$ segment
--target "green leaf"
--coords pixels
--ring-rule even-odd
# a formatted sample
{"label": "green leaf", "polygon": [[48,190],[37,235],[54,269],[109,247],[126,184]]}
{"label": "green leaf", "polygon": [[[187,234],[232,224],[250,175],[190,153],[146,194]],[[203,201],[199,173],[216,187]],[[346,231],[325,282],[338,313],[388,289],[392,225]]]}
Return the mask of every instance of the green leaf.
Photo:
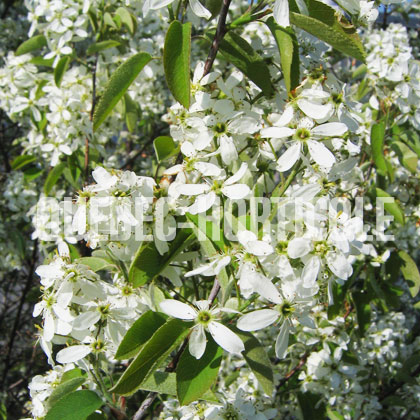
{"label": "green leaf", "polygon": [[125,121],[129,132],[134,132],[135,129],[139,119],[139,108],[136,102],[131,99],[130,95],[127,92],[124,96],[125,108]]}
{"label": "green leaf", "polygon": [[144,242],[139,248],[131,264],[129,271],[129,280],[135,287],[139,287],[152,280],[163,271],[178,254],[195,240],[195,238],[190,229],[182,229],[178,233],[173,241],[169,245],[169,250],[165,255],[160,255],[154,243],[155,242]]}
{"label": "green leaf", "polygon": [[141,315],[128,330],[121,342],[117,350],[115,357],[117,360],[127,359],[136,355],[144,344],[151,338],[155,331],[163,325],[167,321],[167,316],[161,313],[155,312],[149,310]]}
{"label": "green leaf", "polygon": [[66,162],[62,162],[60,163],[54,167],[52,169],[49,173],[44,184],[44,194],[48,196],[51,190],[58,181],[62,174],[66,168]]}
{"label": "green leaf", "polygon": [[71,393],[63,397],[50,409],[45,417],[45,420],[83,420],[102,406],[103,402],[95,392],[88,390],[79,390]]}
{"label": "green leaf", "polygon": [[110,13],[106,12],[103,17],[105,25],[109,26],[115,29],[119,29],[118,28]]}
{"label": "green leaf", "polygon": [[[223,249],[223,243],[222,239],[213,242],[210,238],[211,238],[212,228],[212,224],[210,221],[210,229],[206,221],[206,232],[201,231],[200,228],[201,228],[198,215],[192,215],[187,212],[187,219],[192,222],[192,230],[195,236],[198,240],[203,251],[206,256],[210,258],[219,255],[218,249],[221,250]],[[219,273],[217,277],[222,290],[223,297],[222,301],[224,302],[228,299],[229,291],[229,277],[227,273],[225,268],[222,268]],[[220,232],[221,238],[224,233]]]}
{"label": "green leaf", "polygon": [[295,25],[330,45],[334,48],[343,53],[364,62],[366,54],[355,27],[349,24],[342,16],[339,21],[334,10],[325,4],[314,0],[309,0],[309,16],[304,15],[290,11],[290,22]]}
{"label": "green leaf", "polygon": [[11,166],[12,170],[18,170],[31,163],[35,161],[36,159],[36,157],[31,155],[22,155],[17,157],[12,161]]}
{"label": "green leaf", "polygon": [[352,78],[355,79],[363,78],[367,72],[367,65],[365,64],[361,64],[354,70],[352,74]]}
{"label": "green leaf", "polygon": [[368,294],[360,292],[353,292],[352,295],[353,300],[356,310],[357,319],[358,323],[358,332],[361,337],[363,337],[370,324],[371,316],[370,298],[369,298]]}
{"label": "green leaf", "polygon": [[121,18],[121,22],[126,25],[131,35],[133,35],[135,31],[135,27],[132,16],[128,10],[122,7],[119,7],[116,11],[115,13]]}
{"label": "green leaf", "polygon": [[336,411],[333,411],[329,408],[327,408],[327,412],[329,420],[345,420],[344,416],[343,416]]}
{"label": "green leaf", "polygon": [[292,27],[284,28],[281,27],[275,22],[273,17],[269,17],[265,22],[274,36],[280,55],[280,60],[286,86],[288,93],[294,90],[300,83],[300,71],[299,48],[298,42],[294,31]]}
{"label": "green leaf", "polygon": [[302,416],[303,420],[314,420],[316,419],[323,420],[327,419],[326,412],[326,408],[325,404],[321,395],[310,392],[298,392],[297,397],[299,406]]}
{"label": "green leaf", "polygon": [[[225,36],[219,45],[219,50],[225,59],[236,67],[258,86],[266,96],[270,96],[275,93],[270,77],[270,73],[267,65],[261,57],[261,56],[257,54],[249,43],[234,32],[230,31]],[[209,34],[205,36],[212,42],[215,32],[209,30]]]}
{"label": "green leaf", "polygon": [[74,262],[88,266],[92,271],[97,272],[97,271],[109,269],[111,267],[115,267],[115,265],[110,263],[108,260],[91,256],[93,257],[84,257],[80,258]]}
{"label": "green leaf", "polygon": [[157,159],[160,162],[176,155],[179,153],[180,147],[176,145],[172,138],[168,136],[158,136],[154,141],[154,147]]}
{"label": "green leaf", "polygon": [[178,399],[181,405],[187,405],[194,401],[198,400],[210,387],[213,384],[217,377],[221,363],[223,354],[223,349],[211,338],[207,343],[205,352],[201,358],[197,359],[191,355],[188,349],[185,349],[179,361],[176,371],[177,393]]}
{"label": "green leaf", "polygon": [[[405,223],[404,215],[400,207],[396,201],[395,198],[394,201],[392,202],[384,202],[384,208],[386,212],[387,212],[394,217],[394,220],[402,225],[406,224]],[[379,188],[376,188],[376,196],[380,198],[393,198],[392,196],[383,190]]]}
{"label": "green leaf", "polygon": [[89,46],[86,51],[86,54],[91,55],[105,50],[114,47],[121,45],[119,41],[113,40],[104,40],[106,41],[97,42]]}
{"label": "green leaf", "polygon": [[39,177],[45,171],[41,168],[32,167],[27,169],[24,172],[24,179],[29,182]]}
{"label": "green leaf", "polygon": [[34,51],[42,48],[47,45],[47,40],[44,35],[36,35],[25,41],[21,44],[20,44],[15,53],[15,56],[19,56],[24,54],[33,52]]}
{"label": "green leaf", "polygon": [[98,128],[111,112],[112,110],[144,67],[153,59],[148,53],[138,53],[120,65],[112,75],[106,86],[104,91],[95,109],[93,120],[93,128],[95,132]]}
{"label": "green leaf", "polygon": [[65,56],[61,57],[56,66],[54,70],[54,80],[57,87],[59,87],[61,83],[63,77],[70,63],[71,59],[69,56]]}
{"label": "green leaf", "polygon": [[170,319],[155,332],[152,337],[142,348],[140,352],[120,378],[117,383],[110,391],[123,395],[130,395],[140,388],[143,381],[164,362],[169,355],[186,337],[189,334],[192,323],[183,321],[178,319]]}
{"label": "green leaf", "polygon": [[402,259],[402,263],[400,267],[404,278],[407,281],[409,288],[412,297],[416,297],[418,295],[420,288],[420,274],[417,266],[415,262],[411,257],[411,256],[404,251],[398,251],[398,256]]}
{"label": "green leaf", "polygon": [[391,146],[396,153],[402,165],[408,170],[412,173],[415,174],[417,171],[418,155],[409,147],[404,143],[400,141],[394,141]]}
{"label": "green leaf", "polygon": [[71,379],[82,377],[86,376],[85,372],[79,368],[75,368],[64,372],[61,378],[61,382],[59,383],[63,383]]}
{"label": "green leaf", "polygon": [[190,105],[190,65],[191,43],[191,30],[192,26],[190,22],[183,24],[178,21],[173,21],[169,27],[165,38],[163,60],[165,75],[168,86],[175,99],[187,109]]}
{"label": "green leaf", "polygon": [[250,368],[253,372],[262,388],[267,395],[272,396],[274,389],[274,380],[272,366],[269,358],[263,346],[255,336],[249,332],[245,332],[235,328],[231,328],[242,340],[245,346],[245,351],[242,353]]}
{"label": "green leaf", "polygon": [[82,385],[85,381],[85,377],[75,377],[64,382],[59,385],[55,388],[46,402],[46,406],[48,409],[55,405],[58,401],[66,395],[74,391]]}
{"label": "green leaf", "polygon": [[383,122],[378,124],[373,124],[371,130],[371,143],[372,157],[374,161],[378,173],[383,176],[386,176],[387,172],[387,167],[383,152],[383,148],[385,132],[385,125]]}

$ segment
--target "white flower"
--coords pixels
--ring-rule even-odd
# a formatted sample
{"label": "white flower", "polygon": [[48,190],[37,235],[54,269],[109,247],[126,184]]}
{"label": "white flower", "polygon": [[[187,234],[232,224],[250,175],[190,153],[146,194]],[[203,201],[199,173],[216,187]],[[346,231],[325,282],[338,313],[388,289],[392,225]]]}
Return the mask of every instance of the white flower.
{"label": "white flower", "polygon": [[213,338],[219,346],[230,353],[239,354],[244,350],[244,345],[240,338],[229,329],[219,322],[214,319],[223,312],[230,311],[224,308],[209,308],[210,301],[204,300],[195,302],[196,308],[175,300],[164,300],[160,303],[160,307],[163,312],[170,316],[188,321],[194,321],[195,325],[192,330],[189,340],[189,351],[195,358],[200,359],[205,351],[207,341],[205,331],[208,330]]}

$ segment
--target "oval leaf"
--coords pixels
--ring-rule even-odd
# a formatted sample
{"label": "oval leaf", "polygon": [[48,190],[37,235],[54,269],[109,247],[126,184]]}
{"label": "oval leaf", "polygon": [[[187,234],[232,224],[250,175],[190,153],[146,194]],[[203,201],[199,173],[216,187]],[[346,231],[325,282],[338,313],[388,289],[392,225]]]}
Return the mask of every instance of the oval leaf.
{"label": "oval leaf", "polygon": [[57,87],[59,87],[61,83],[63,77],[70,63],[71,59],[69,56],[64,56],[58,61],[57,65],[54,70],[54,80]]}
{"label": "oval leaf", "polygon": [[398,255],[402,260],[400,268],[404,278],[407,281],[409,288],[412,297],[416,297],[419,292],[420,288],[420,274],[417,266],[413,259],[404,251],[399,251]]}
{"label": "oval leaf", "polygon": [[155,331],[159,328],[166,322],[167,316],[161,313],[151,311],[147,311],[132,325],[125,335],[118,348],[115,357],[117,359],[127,359],[137,354],[142,346],[151,338]]}
{"label": "oval leaf", "polygon": [[378,172],[380,175],[385,176],[387,173],[387,167],[383,152],[383,147],[385,132],[385,126],[383,122],[379,124],[373,124],[371,130],[371,143],[372,157]]}
{"label": "oval leaf", "polygon": [[112,75],[108,82],[96,108],[93,118],[93,130],[96,131],[97,129],[107,117],[115,106],[144,67],[151,61],[152,57],[147,53],[138,53],[120,65]]}
{"label": "oval leaf", "polygon": [[120,42],[113,40],[107,40],[99,42],[93,44],[89,46],[86,52],[89,56],[96,53],[110,48],[119,46]]}
{"label": "oval leaf", "polygon": [[103,402],[95,392],[88,390],[79,390],[81,391],[76,391],[69,394],[60,399],[48,412],[44,420],[83,420],[102,406]]}
{"label": "oval leaf", "polygon": [[95,272],[109,268],[114,266],[116,266],[108,261],[108,260],[96,257],[82,257],[77,260],[76,263],[79,263],[88,266],[91,270]]}
{"label": "oval leaf", "polygon": [[46,403],[47,408],[51,408],[62,398],[66,395],[74,391],[78,388],[85,382],[85,378],[79,376],[65,381],[56,387],[51,394]]}
{"label": "oval leaf", "polygon": [[58,181],[58,180],[66,168],[66,164],[67,163],[61,162],[50,171],[48,175],[44,184],[44,192],[47,196],[48,195],[53,187]]}
{"label": "oval leaf", "polygon": [[402,225],[406,224],[405,223],[404,215],[400,207],[393,197],[389,194],[383,190],[379,188],[376,188],[376,196],[380,198],[392,198],[395,200],[392,202],[384,202],[384,208],[386,212],[393,216],[394,216],[394,220]]}
{"label": "oval leaf", "polygon": [[159,162],[169,158],[177,154],[178,154],[179,150],[172,138],[168,136],[159,136],[154,141],[154,145],[156,156]]}
{"label": "oval leaf", "polygon": [[176,371],[177,393],[178,399],[181,405],[186,405],[200,398],[210,387],[216,380],[221,363],[223,354],[223,349],[215,343],[213,339],[209,339],[207,343],[205,352],[202,357],[198,360],[190,354],[189,350],[185,349],[179,361]]}
{"label": "oval leaf", "polygon": [[22,155],[17,157],[12,161],[11,166],[12,170],[16,170],[20,169],[36,160],[36,157],[31,155]]}
{"label": "oval leaf", "polygon": [[23,42],[17,49],[15,53],[16,57],[24,54],[33,52],[34,51],[42,48],[47,45],[47,41],[44,35],[37,35]]}
{"label": "oval leaf", "polygon": [[166,80],[169,88],[175,99],[187,109],[190,105],[190,61],[191,39],[191,23],[187,23],[183,24],[178,21],[173,21],[169,27],[165,39],[163,61]]}

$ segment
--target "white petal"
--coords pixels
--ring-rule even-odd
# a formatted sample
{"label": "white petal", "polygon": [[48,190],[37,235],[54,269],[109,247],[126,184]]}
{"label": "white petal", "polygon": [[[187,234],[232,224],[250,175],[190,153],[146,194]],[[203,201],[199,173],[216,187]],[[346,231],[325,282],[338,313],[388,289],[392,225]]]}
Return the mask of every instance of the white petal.
{"label": "white petal", "polygon": [[88,311],[79,315],[74,319],[73,324],[73,328],[76,330],[84,330],[89,328],[97,322],[101,317],[101,316],[100,312],[95,310],[96,311]]}
{"label": "white petal", "polygon": [[200,195],[196,198],[194,203],[186,209],[186,211],[192,214],[197,214],[206,212],[206,211],[212,207],[216,200],[216,194],[214,191],[210,191],[208,194],[204,194]]}
{"label": "white petal", "polygon": [[314,161],[319,165],[323,167],[332,167],[336,160],[334,156],[330,150],[326,146],[319,142],[310,140],[307,142],[310,154]]}
{"label": "white petal", "polygon": [[189,0],[189,3],[194,14],[200,17],[202,17],[206,19],[208,19],[211,17],[211,13],[198,1],[200,0]]}
{"label": "white petal", "polygon": [[275,347],[275,351],[276,355],[279,359],[283,359],[286,356],[287,352],[289,337],[289,325],[285,322],[284,322],[280,329],[279,333],[276,340]]}
{"label": "white petal", "polygon": [[295,130],[287,127],[277,127],[273,126],[275,127],[268,127],[261,130],[261,137],[264,138],[275,138],[279,139],[286,138],[292,136],[295,132]]}
{"label": "white petal", "polygon": [[241,166],[237,172],[233,175],[227,179],[225,180],[224,185],[231,185],[237,183],[245,174],[247,170],[248,166],[246,162],[242,162]]}
{"label": "white petal", "polygon": [[186,320],[194,320],[197,316],[197,311],[190,306],[184,303],[171,299],[165,299],[160,304],[160,309],[166,314],[173,317]]}
{"label": "white petal", "polygon": [[290,169],[296,162],[299,158],[301,149],[301,145],[300,142],[296,142],[284,152],[277,161],[277,164],[276,169],[280,172],[284,172]]}
{"label": "white petal", "polygon": [[209,331],[216,343],[225,350],[231,353],[239,354],[245,349],[244,345],[241,339],[234,333],[231,330],[220,323],[213,321],[208,324]]}
{"label": "white petal", "polygon": [[326,256],[327,263],[329,268],[337,277],[344,280],[348,279],[351,275],[353,271],[351,264],[349,263],[344,255],[338,252],[329,252]]}
{"label": "white petal", "polygon": [[313,287],[316,282],[318,275],[320,267],[320,261],[318,257],[314,256],[307,261],[301,275],[304,287],[307,288]]}
{"label": "white petal", "polygon": [[236,184],[234,185],[225,185],[221,190],[224,195],[231,199],[242,199],[246,197],[250,192],[251,191],[249,187],[245,184]]}
{"label": "white petal", "polygon": [[202,325],[196,325],[192,330],[189,340],[189,351],[191,355],[197,359],[201,358],[205,351],[207,341],[204,329]]}
{"label": "white petal", "polygon": [[236,134],[252,134],[256,132],[260,127],[258,121],[254,118],[247,116],[240,116],[229,123],[229,132]]}
{"label": "white petal", "polygon": [[97,167],[92,173],[92,175],[94,179],[100,186],[101,187],[105,189],[112,187],[117,181],[119,179],[115,176],[110,174],[107,170],[102,167]]}
{"label": "white petal", "polygon": [[253,331],[257,330],[262,329],[274,323],[279,317],[279,312],[271,309],[262,309],[247,314],[240,317],[237,323],[238,328],[243,331]]}
{"label": "white petal", "polygon": [[194,164],[194,168],[200,172],[205,176],[220,176],[222,170],[216,165],[211,163],[205,162],[197,162]]}
{"label": "white petal", "polygon": [[273,9],[273,16],[275,20],[280,26],[284,27],[288,27],[290,26],[289,17],[289,7],[288,0],[276,0]]}
{"label": "white petal", "polygon": [[45,316],[44,322],[43,335],[45,341],[51,341],[54,336],[55,330],[55,322],[54,318],[51,313],[47,312]]}
{"label": "white petal", "polygon": [[259,256],[264,256],[272,254],[274,251],[273,247],[269,244],[264,241],[258,240],[254,240],[256,241],[250,241],[247,243],[245,247],[248,252],[254,255]]}
{"label": "white petal", "polygon": [[295,238],[289,242],[287,252],[290,258],[299,258],[303,256],[308,254],[311,250],[311,243],[309,239],[305,238],[297,237],[299,238]]}
{"label": "white petal", "polygon": [[299,107],[307,116],[316,120],[323,120],[329,116],[333,112],[333,108],[331,104],[324,105],[310,100],[304,99],[298,99],[297,103]]}
{"label": "white petal", "polygon": [[281,303],[282,299],[280,294],[276,287],[271,281],[261,274],[257,272],[252,272],[248,274],[246,279],[251,287],[253,291],[259,294],[266,299],[274,303]]}
{"label": "white petal", "polygon": [[179,184],[176,189],[179,194],[187,195],[188,196],[192,196],[202,194],[208,192],[210,188],[207,184]]}
{"label": "white petal", "polygon": [[316,326],[314,320],[306,314],[302,314],[304,315],[297,315],[296,317],[301,324],[309,328],[316,328]]}
{"label": "white petal", "polygon": [[83,358],[92,352],[92,347],[85,345],[75,345],[63,349],[57,353],[56,358],[56,362],[64,364],[75,362]]}
{"label": "white petal", "polygon": [[337,122],[334,122],[330,123],[326,123],[313,128],[311,131],[313,135],[323,137],[340,136],[347,132],[348,130],[347,126],[345,124]]}

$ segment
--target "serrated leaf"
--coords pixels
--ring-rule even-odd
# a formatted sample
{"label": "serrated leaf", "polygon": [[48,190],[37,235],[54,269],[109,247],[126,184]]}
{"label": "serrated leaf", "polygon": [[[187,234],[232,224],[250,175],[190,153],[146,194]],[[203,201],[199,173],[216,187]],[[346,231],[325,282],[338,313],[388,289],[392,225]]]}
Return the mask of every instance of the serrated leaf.
{"label": "serrated leaf", "polygon": [[91,55],[105,50],[111,48],[121,45],[119,41],[113,40],[104,40],[106,41],[97,42],[89,46],[86,51],[86,54]]}
{"label": "serrated leaf", "polygon": [[95,392],[88,390],[79,390],[71,393],[63,397],[50,409],[45,417],[45,420],[83,420],[102,406],[103,402]]}
{"label": "serrated leaf", "polygon": [[383,152],[383,148],[385,132],[385,126],[383,122],[378,124],[373,124],[371,130],[371,143],[372,157],[378,172],[381,176],[386,176],[387,172],[387,167]]}
{"label": "serrated leaf", "polygon": [[129,271],[129,281],[136,287],[143,285],[154,278],[162,272],[169,264],[183,249],[191,244],[195,239],[195,238],[190,229],[182,229],[178,233],[173,241],[169,245],[169,250],[165,255],[160,255],[154,243],[155,242],[147,242],[142,244],[139,248],[131,264]]}
{"label": "serrated leaf", "polygon": [[85,382],[85,378],[81,376],[69,379],[56,387],[51,394],[46,403],[46,406],[48,409],[52,407],[62,398],[66,395],[74,391],[78,388]]}
{"label": "serrated leaf", "polygon": [[411,257],[411,256],[404,251],[400,250],[398,254],[402,261],[400,268],[404,278],[407,281],[412,297],[416,297],[419,292],[420,288],[420,274],[417,266],[415,262]]}
{"label": "serrated leaf", "polygon": [[47,40],[45,36],[43,35],[36,35],[25,41],[21,44],[20,44],[15,53],[15,56],[18,56],[35,51],[42,48],[47,45]]}
{"label": "serrated leaf", "polygon": [[187,405],[197,400],[209,389],[216,379],[218,374],[222,359],[223,353],[223,349],[216,344],[213,339],[209,339],[207,343],[205,352],[199,360],[191,355],[188,349],[185,349],[180,358],[176,371],[177,396],[181,405]]}
{"label": "serrated leaf", "polygon": [[192,323],[182,321],[178,319],[170,319],[155,332],[151,338],[142,348],[140,352],[120,378],[115,386],[109,391],[122,395],[130,395],[140,388],[144,380],[163,363],[170,353],[174,349],[185,339],[189,332]]}
{"label": "serrated leaf", "polygon": [[346,22],[344,18],[339,21],[333,9],[325,4],[317,1],[311,0],[309,3],[309,16],[304,15],[290,11],[290,22],[295,25],[330,45],[334,48],[343,53],[364,62],[366,53],[354,27]]}
{"label": "serrated leaf", "polygon": [[404,143],[400,141],[394,141],[391,146],[396,153],[398,157],[401,164],[412,173],[414,174],[417,172],[418,156],[413,150]]}
{"label": "serrated leaf", "polygon": [[274,389],[274,379],[272,367],[270,360],[264,348],[256,337],[251,333],[242,331],[233,327],[232,329],[242,340],[245,346],[245,351],[242,353],[250,368],[253,372],[262,388],[267,395],[272,396]]}
{"label": "serrated leaf", "polygon": [[36,159],[36,157],[31,155],[22,155],[17,157],[12,161],[11,166],[12,170],[18,170],[35,161]]}
{"label": "serrated leaf", "polygon": [[175,143],[171,137],[167,136],[158,136],[154,141],[154,147],[157,159],[160,162],[178,154],[180,149]]}
{"label": "serrated leaf", "polygon": [[90,256],[92,257],[84,257],[80,258],[74,262],[88,266],[92,271],[96,272],[102,270],[108,269],[111,267],[115,267],[115,265],[110,263],[108,260],[96,257]]}
{"label": "serrated leaf", "polygon": [[173,21],[169,27],[165,38],[163,60],[165,75],[168,86],[175,99],[186,108],[188,109],[190,105],[190,65],[191,43],[191,32],[192,26],[190,22],[183,24],[178,21]]}
{"label": "serrated leaf", "polygon": [[51,190],[58,181],[61,176],[66,168],[66,163],[64,162],[59,163],[59,164],[52,168],[47,177],[44,184],[44,194],[48,196]]}
{"label": "serrated leaf", "polygon": [[[266,96],[271,96],[275,92],[272,84],[268,67],[260,55],[258,55],[249,43],[234,32],[230,31],[225,36],[219,44],[219,50],[225,59],[236,67],[258,86]],[[214,39],[214,31],[209,31],[209,34],[205,36],[211,41]]]}
{"label": "serrated leaf", "polygon": [[95,132],[122,97],[132,83],[136,78],[140,72],[153,58],[147,53],[138,53],[120,65],[112,75],[106,86],[104,91],[95,109],[93,120],[93,128]]}
{"label": "serrated leaf", "polygon": [[64,56],[62,57],[61,57],[56,66],[54,70],[54,80],[57,87],[59,87],[63,78],[64,74],[66,71],[70,63],[71,59],[69,56]]}
{"label": "serrated leaf", "polygon": [[395,221],[403,225],[405,224],[404,214],[401,209],[400,207],[393,197],[389,194],[383,190],[379,188],[376,188],[376,196],[380,198],[393,198],[394,200],[393,202],[384,202],[384,208],[386,212],[393,216]]}
{"label": "serrated leaf", "polygon": [[275,22],[273,17],[269,17],[265,22],[274,36],[280,55],[280,61],[287,90],[289,94],[300,84],[300,71],[299,48],[298,42],[294,31],[292,27],[284,28],[281,27]]}
{"label": "serrated leaf", "polygon": [[360,292],[353,292],[352,295],[353,301],[356,309],[356,313],[358,324],[358,332],[361,337],[363,337],[370,324],[371,316],[370,298],[369,298],[368,294]]}
{"label": "serrated leaf", "polygon": [[117,350],[115,357],[117,360],[127,359],[137,354],[143,345],[151,338],[155,331],[163,325],[167,321],[167,316],[161,313],[151,311],[147,311],[139,317],[129,329],[122,340]]}

